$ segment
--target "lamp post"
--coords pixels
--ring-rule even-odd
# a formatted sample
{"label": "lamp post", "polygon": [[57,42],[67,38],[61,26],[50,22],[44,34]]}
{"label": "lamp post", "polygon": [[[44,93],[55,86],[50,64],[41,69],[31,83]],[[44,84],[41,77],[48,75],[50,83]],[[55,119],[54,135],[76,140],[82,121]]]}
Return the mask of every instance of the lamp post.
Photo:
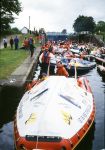
{"label": "lamp post", "polygon": [[29,31],[30,29],[30,15],[29,17]]}

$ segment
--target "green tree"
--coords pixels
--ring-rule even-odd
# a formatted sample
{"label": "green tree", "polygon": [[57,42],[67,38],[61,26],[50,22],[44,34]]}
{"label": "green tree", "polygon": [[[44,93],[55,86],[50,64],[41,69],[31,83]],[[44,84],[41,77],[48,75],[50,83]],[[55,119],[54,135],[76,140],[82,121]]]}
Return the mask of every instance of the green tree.
{"label": "green tree", "polygon": [[95,27],[96,25],[94,20],[93,17],[89,17],[85,16],[81,15],[83,16],[80,16],[75,20],[73,25],[74,31],[79,32],[83,31],[87,31],[94,32]]}
{"label": "green tree", "polygon": [[40,28],[39,31],[39,35],[45,38],[42,38],[42,44],[46,44],[44,43],[48,40],[47,39],[46,33],[44,28]]}
{"label": "green tree", "polygon": [[45,34],[46,33],[44,28],[40,28],[39,30],[39,34]]}
{"label": "green tree", "polygon": [[67,30],[65,29],[63,29],[61,33],[66,34],[67,34]]}
{"label": "green tree", "polygon": [[95,31],[98,33],[101,32],[105,32],[105,22],[103,21],[99,21],[96,25]]}
{"label": "green tree", "polygon": [[18,34],[22,32],[16,27],[15,27],[11,29],[12,34]]}
{"label": "green tree", "polygon": [[39,36],[39,33],[36,29],[35,34],[35,36]]}
{"label": "green tree", "polygon": [[15,18],[14,19],[14,14],[19,15],[19,11],[20,13],[22,11],[21,4],[18,0],[1,0],[0,4],[1,14],[1,33],[4,34],[10,27],[10,23],[13,23]]}

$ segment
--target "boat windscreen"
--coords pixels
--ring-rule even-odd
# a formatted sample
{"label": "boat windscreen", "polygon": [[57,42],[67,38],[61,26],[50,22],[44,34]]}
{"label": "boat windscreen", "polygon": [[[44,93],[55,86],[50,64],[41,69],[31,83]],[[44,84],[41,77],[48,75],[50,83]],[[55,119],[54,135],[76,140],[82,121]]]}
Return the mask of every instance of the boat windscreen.
{"label": "boat windscreen", "polygon": [[27,141],[37,141],[38,138],[38,141],[43,142],[59,142],[63,139],[61,137],[57,136],[38,136],[30,135],[26,135],[26,137],[25,137]]}
{"label": "boat windscreen", "polygon": [[45,89],[30,99],[32,100],[40,96],[47,91],[48,91],[48,88]]}
{"label": "boat windscreen", "polygon": [[59,95],[67,101],[74,105],[80,109],[81,109],[81,106],[75,102],[74,102],[70,96],[65,96],[61,94]]}
{"label": "boat windscreen", "polygon": [[83,64],[87,64],[85,65],[90,64],[90,62],[85,60],[80,62]]}

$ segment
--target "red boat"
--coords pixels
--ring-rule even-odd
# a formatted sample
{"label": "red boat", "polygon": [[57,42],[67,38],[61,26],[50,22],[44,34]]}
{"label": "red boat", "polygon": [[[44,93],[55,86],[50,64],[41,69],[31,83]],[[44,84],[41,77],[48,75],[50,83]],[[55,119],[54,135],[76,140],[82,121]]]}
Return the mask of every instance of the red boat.
{"label": "red boat", "polygon": [[17,150],[22,150],[20,149],[29,150],[33,150],[37,149],[44,150],[73,150],[81,141],[89,130],[93,123],[95,118],[95,105],[93,95],[87,79],[83,77],[77,79],[71,78],[67,78],[63,76],[52,76],[48,77],[43,81],[37,84],[37,83],[29,90],[25,93],[20,102],[15,116],[14,125],[14,134],[15,146]]}

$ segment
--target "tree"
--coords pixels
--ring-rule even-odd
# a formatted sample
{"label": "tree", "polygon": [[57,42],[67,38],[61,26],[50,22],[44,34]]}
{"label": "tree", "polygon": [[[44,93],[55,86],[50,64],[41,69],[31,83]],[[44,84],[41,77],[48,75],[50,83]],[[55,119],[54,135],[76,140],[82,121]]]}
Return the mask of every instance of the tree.
{"label": "tree", "polygon": [[10,27],[10,23],[13,23],[15,18],[14,17],[13,15],[15,14],[18,15],[20,14],[18,13],[22,11],[21,4],[18,0],[1,0],[0,4],[1,12],[1,30],[2,34],[6,32],[6,29],[7,31]]}
{"label": "tree", "polygon": [[41,40],[42,45],[45,44],[45,43],[47,39],[46,33],[44,28],[40,28],[39,31],[39,36],[41,37],[42,41]]}
{"label": "tree", "polygon": [[35,34],[37,36],[39,36],[39,33],[36,29]]}
{"label": "tree", "polygon": [[65,29],[63,29],[61,33],[66,34],[67,34],[67,30]]}
{"label": "tree", "polygon": [[83,16],[79,16],[74,22],[73,27],[76,32],[88,31],[93,32],[94,32],[95,27],[96,25],[94,21],[93,17],[89,17],[85,16],[81,15]]}
{"label": "tree", "polygon": [[103,21],[99,21],[96,25],[95,31],[98,33],[101,32],[105,32],[105,22]]}
{"label": "tree", "polygon": [[40,28],[39,30],[39,34],[45,34],[45,29],[44,28]]}
{"label": "tree", "polygon": [[16,27],[15,27],[11,29],[12,34],[18,34],[22,32]]}

